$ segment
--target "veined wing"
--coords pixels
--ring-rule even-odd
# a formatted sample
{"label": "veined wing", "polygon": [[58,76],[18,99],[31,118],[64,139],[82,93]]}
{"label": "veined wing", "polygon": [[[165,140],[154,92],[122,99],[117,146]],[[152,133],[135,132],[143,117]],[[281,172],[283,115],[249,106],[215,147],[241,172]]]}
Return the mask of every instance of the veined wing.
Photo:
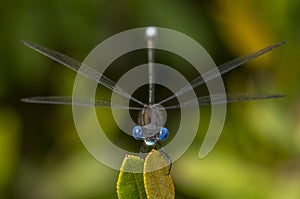
{"label": "veined wing", "polygon": [[63,54],[47,48],[27,41],[21,40],[25,45],[57,62],[80,74],[89,79],[102,85],[127,98],[132,100],[141,105],[145,105],[142,102],[130,95],[117,85],[110,79],[94,69],[71,58]]}
{"label": "veined wing", "polygon": [[241,93],[230,93],[226,94],[215,94],[206,96],[202,96],[198,98],[186,101],[180,105],[180,104],[175,105],[171,106],[165,107],[165,109],[176,109],[182,107],[182,108],[186,108],[200,106],[206,106],[213,105],[230,103],[247,101],[256,100],[272,99],[285,97],[285,95],[281,94],[261,94]]}
{"label": "veined wing", "polygon": [[234,59],[219,66],[210,70],[202,75],[193,80],[187,85],[179,90],[173,95],[170,95],[172,96],[166,98],[157,104],[161,104],[173,99],[184,94],[192,89],[201,85],[204,83],[214,79],[236,68],[241,65],[250,61],[286,43],[287,42],[281,42],[276,44],[262,49],[246,56],[242,56]]}
{"label": "veined wing", "polygon": [[134,110],[142,110],[142,108],[138,107],[132,107],[119,104],[104,100],[81,97],[77,97],[65,96],[43,96],[41,97],[36,97],[24,98],[20,100],[23,102],[29,103],[48,104],[55,104],[66,105],[85,106],[93,106],[107,108],[125,109]]}

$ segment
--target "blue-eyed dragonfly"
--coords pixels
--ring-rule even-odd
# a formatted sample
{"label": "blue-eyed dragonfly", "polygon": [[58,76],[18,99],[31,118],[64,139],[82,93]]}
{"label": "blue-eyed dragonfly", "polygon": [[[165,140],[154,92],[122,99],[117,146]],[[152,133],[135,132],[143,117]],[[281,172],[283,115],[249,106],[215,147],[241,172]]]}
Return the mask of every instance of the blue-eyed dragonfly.
{"label": "blue-eyed dragonfly", "polygon": [[[153,79],[155,70],[154,63],[155,45],[157,34],[156,28],[150,27],[146,29],[145,40],[147,44],[149,77],[149,99],[148,103],[144,103],[129,94],[123,89],[109,78],[94,69],[71,58],[65,55],[37,44],[22,40],[25,45],[40,53],[97,83],[140,105],[140,107],[136,106],[128,106],[100,99],[93,99],[81,97],[76,98],[69,96],[52,96],[23,98],[22,101],[29,103],[52,104],[57,104],[81,106],[91,106],[135,110],[140,111],[137,126],[133,127],[131,135],[136,139],[144,141],[139,152],[147,152],[148,147],[158,147],[162,149],[161,142],[167,139],[169,133],[168,129],[163,126],[164,122],[161,121],[162,111],[161,106],[165,103],[190,91],[195,88],[224,74],[272,50],[284,44],[286,42],[281,42],[245,56],[241,56],[210,70],[193,80],[187,85],[168,97],[157,103],[155,101],[155,92],[154,88],[155,84]],[[184,103],[184,108],[237,102],[253,100],[259,100],[285,97],[281,94],[260,94],[238,93],[226,93],[225,99],[223,94],[214,94],[207,96],[203,96],[189,100]],[[182,108],[180,104],[176,104],[164,107],[165,110]]]}

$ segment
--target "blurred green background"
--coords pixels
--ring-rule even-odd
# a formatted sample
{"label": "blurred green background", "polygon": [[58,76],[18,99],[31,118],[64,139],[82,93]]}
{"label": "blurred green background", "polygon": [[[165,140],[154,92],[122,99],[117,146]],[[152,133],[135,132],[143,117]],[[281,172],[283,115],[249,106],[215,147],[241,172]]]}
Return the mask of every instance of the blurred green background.
{"label": "blurred green background", "polygon": [[[186,34],[203,45],[218,65],[238,56],[245,55],[266,46],[285,40],[288,44],[223,76],[229,92],[259,92],[282,93],[287,95],[285,99],[238,103],[229,105],[226,123],[222,134],[213,152],[204,159],[198,159],[198,153],[209,119],[209,108],[202,109],[201,122],[198,136],[188,151],[173,166],[172,172],[176,189],[176,198],[222,198],[230,199],[239,198],[300,199],[300,193],[300,69],[299,65],[300,41],[300,0],[244,0],[240,1],[226,0],[198,1],[193,0],[181,1],[136,1],[111,1],[57,0],[39,1],[35,0],[21,1],[9,1],[1,0],[0,5],[1,44],[0,75],[0,198],[49,199],[77,199],[116,198],[116,183],[118,172],[103,165],[91,156],[81,143],[75,129],[72,117],[71,107],[59,106],[25,104],[20,102],[21,97],[51,95],[71,95],[75,73],[38,54],[21,44],[20,39],[29,40],[59,51],[81,61],[93,47],[112,35],[128,29],[149,26],[157,26],[173,29]],[[107,125],[110,131],[121,135],[112,120]],[[123,135],[126,144],[135,146],[139,143]],[[177,64],[175,59],[166,61],[169,65]],[[124,65],[134,64],[129,60]],[[169,129],[173,124],[171,120],[168,124]]]}

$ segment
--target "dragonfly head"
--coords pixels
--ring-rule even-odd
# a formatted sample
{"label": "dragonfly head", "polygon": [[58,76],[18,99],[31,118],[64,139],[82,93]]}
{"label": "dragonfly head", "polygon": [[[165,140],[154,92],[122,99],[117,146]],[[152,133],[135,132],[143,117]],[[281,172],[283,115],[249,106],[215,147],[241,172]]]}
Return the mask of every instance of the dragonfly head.
{"label": "dragonfly head", "polygon": [[132,131],[132,134],[135,139],[140,140],[144,140],[144,141],[147,146],[151,146],[155,145],[157,141],[162,141],[166,140],[169,134],[169,133],[168,129],[164,127],[154,129],[150,129],[146,127],[148,126],[141,127],[143,126],[135,126]]}
{"label": "dragonfly head", "polygon": [[153,129],[164,126],[166,122],[167,114],[163,106],[156,104],[152,104],[154,105],[145,105],[141,112],[140,110],[138,120],[138,124],[141,126],[148,126],[148,128]]}
{"label": "dragonfly head", "polygon": [[148,146],[153,146],[158,141],[163,141],[167,138],[169,133],[167,128],[163,127],[165,124],[167,116],[166,112],[163,106],[156,104],[152,105],[145,105],[143,109],[139,114],[138,120],[139,126],[135,126],[132,131],[132,134],[135,139],[140,140],[144,140],[145,144]]}

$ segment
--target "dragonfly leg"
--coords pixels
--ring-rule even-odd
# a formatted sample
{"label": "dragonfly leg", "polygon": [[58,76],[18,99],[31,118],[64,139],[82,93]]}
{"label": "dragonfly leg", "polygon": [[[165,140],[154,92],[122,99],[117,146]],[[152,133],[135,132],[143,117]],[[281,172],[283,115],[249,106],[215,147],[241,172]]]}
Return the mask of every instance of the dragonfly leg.
{"label": "dragonfly leg", "polygon": [[145,160],[146,157],[148,152],[148,147],[143,141],[143,145],[142,143],[139,153],[139,157],[144,160]]}
{"label": "dragonfly leg", "polygon": [[[168,161],[169,165],[169,169],[167,175],[169,175],[171,171],[172,165],[172,160],[165,150],[162,146],[160,142],[157,142],[157,144],[160,148],[161,152],[160,154],[164,156],[164,158]],[[155,150],[157,148],[155,145]]]}

